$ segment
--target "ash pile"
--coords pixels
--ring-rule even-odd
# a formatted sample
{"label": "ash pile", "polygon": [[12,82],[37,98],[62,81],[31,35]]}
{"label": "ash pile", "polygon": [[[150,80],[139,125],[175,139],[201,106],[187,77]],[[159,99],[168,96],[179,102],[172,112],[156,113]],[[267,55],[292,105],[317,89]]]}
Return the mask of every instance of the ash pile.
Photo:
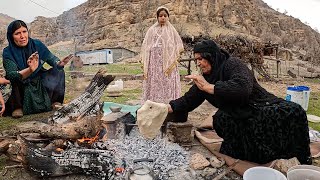
{"label": "ash pile", "polygon": [[[110,107],[111,113],[107,114],[101,119],[103,128],[102,132],[100,136],[100,141],[93,144],[92,148],[101,150],[105,150],[113,152],[115,165],[115,179],[134,180],[134,179],[171,180],[177,180],[182,178],[189,179],[194,179],[192,175],[192,170],[189,165],[189,160],[190,154],[181,146],[168,136],[169,129],[168,128],[167,123],[159,124],[159,128],[155,129],[150,128],[154,135],[152,138],[146,137],[141,131],[137,118],[133,116],[130,112],[122,112],[120,108]],[[137,117],[142,117],[148,121],[149,121],[151,116],[141,116],[141,108],[137,112]],[[158,113],[151,113],[154,115]],[[151,112],[148,109],[147,112]]]}
{"label": "ash pile", "polygon": [[[104,144],[106,149],[114,151],[116,166],[122,168],[117,174],[118,175],[116,179],[126,178],[127,174],[134,169],[141,168],[148,172],[154,179],[169,180],[188,179],[192,179],[192,174],[189,167],[189,153],[182,147],[175,143],[169,142],[167,138],[159,134],[157,137],[151,140],[142,137],[137,128],[133,128],[129,136],[126,136],[122,139],[108,139]],[[101,144],[97,146],[101,146]]]}

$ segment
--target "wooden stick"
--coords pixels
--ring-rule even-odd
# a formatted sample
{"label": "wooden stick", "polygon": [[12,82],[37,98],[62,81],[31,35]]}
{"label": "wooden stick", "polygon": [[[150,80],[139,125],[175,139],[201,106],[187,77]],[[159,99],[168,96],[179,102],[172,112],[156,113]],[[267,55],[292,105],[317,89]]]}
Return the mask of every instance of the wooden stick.
{"label": "wooden stick", "polygon": [[209,144],[223,142],[223,139],[221,138],[210,139],[205,137],[206,136],[200,135],[202,134],[198,131],[195,131],[195,134],[197,138],[203,141],[207,144]]}
{"label": "wooden stick", "polygon": [[7,138],[12,139],[16,139],[16,136],[0,136],[0,139],[9,139]]}

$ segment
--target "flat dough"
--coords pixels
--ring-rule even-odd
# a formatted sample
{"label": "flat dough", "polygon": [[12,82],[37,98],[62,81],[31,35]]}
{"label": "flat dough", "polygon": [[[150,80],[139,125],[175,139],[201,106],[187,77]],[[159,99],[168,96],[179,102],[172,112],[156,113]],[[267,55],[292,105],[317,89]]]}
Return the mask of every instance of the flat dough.
{"label": "flat dough", "polygon": [[140,133],[146,138],[150,139],[154,139],[159,133],[161,131],[159,131],[167,116],[168,112],[168,108],[166,104],[153,102],[149,100],[147,100],[139,110],[138,108],[137,115],[137,122]]}

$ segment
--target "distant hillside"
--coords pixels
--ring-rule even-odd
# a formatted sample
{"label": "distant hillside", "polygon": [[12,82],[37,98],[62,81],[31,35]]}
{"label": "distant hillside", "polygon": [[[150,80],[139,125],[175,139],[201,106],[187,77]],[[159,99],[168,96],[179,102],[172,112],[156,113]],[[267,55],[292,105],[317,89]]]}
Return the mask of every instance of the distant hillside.
{"label": "distant hillside", "polygon": [[0,27],[6,28],[10,22],[11,22],[15,19],[5,14],[0,13]]}
{"label": "distant hillside", "polygon": [[[2,44],[6,42],[6,31],[7,27],[11,21],[12,22],[15,19],[7,15],[0,13],[0,49],[2,46]],[[2,48],[0,51],[1,53]]]}

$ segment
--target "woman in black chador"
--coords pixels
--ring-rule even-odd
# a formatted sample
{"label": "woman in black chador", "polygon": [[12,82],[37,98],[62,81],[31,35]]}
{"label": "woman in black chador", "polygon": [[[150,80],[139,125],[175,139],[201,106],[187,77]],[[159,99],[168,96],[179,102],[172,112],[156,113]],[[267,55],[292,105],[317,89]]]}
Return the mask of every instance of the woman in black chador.
{"label": "woman in black chador", "polygon": [[309,141],[308,126],[306,114],[302,107],[295,103],[286,101],[268,92],[258,84],[251,71],[239,59],[232,57],[225,51],[219,48],[215,42],[210,40],[205,40],[195,45],[194,50],[194,56],[197,64],[202,71],[203,75],[190,75],[186,77],[192,79],[195,83],[185,95],[178,99],[171,101],[168,106],[169,112],[190,112],[201,104],[205,99],[219,109],[213,117],[213,126],[217,133],[224,141],[221,146],[220,152],[235,158],[262,164],[270,162],[276,159],[288,159],[293,157],[297,157],[301,164],[311,164]]}

